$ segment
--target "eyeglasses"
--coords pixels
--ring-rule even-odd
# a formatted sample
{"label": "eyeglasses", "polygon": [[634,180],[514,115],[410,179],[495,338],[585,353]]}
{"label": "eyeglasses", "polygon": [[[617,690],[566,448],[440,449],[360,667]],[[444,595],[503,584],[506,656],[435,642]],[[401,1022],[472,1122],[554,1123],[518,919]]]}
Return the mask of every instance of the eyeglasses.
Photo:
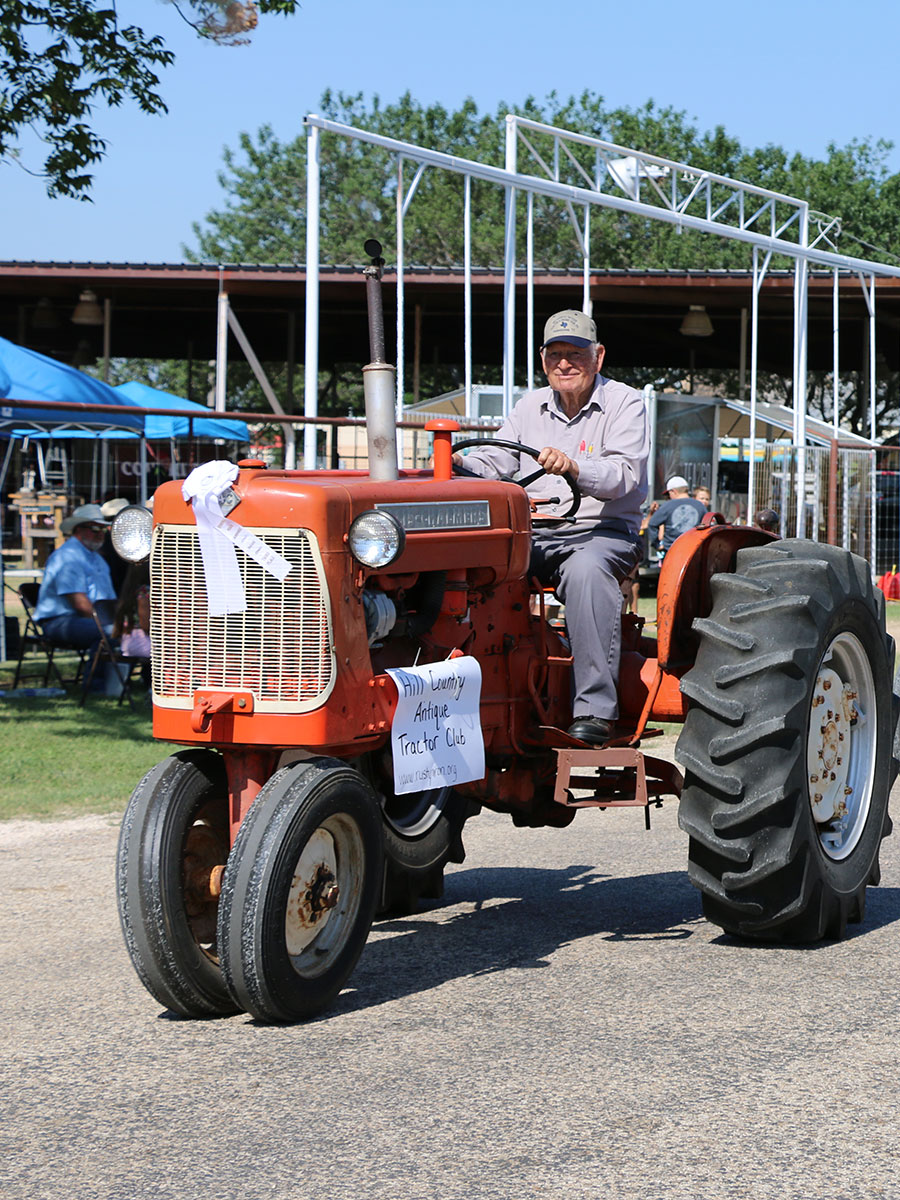
{"label": "eyeglasses", "polygon": [[565,350],[546,350],[542,352],[545,363],[554,366],[564,359],[574,365],[589,364],[594,357],[594,351],[588,348],[580,349],[570,347]]}

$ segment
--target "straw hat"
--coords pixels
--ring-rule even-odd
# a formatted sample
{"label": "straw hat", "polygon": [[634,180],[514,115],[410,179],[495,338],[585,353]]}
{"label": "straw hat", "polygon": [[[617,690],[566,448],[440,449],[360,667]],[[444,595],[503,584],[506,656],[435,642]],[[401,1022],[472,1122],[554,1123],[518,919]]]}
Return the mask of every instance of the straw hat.
{"label": "straw hat", "polygon": [[123,509],[129,506],[131,502],[124,498],[115,498],[107,501],[100,506],[103,517],[110,521]]}
{"label": "straw hat", "polygon": [[80,524],[100,524],[106,526],[111,523],[104,516],[101,506],[96,504],[87,504],[78,507],[61,522],[60,528],[62,533],[67,536],[73,532]]}

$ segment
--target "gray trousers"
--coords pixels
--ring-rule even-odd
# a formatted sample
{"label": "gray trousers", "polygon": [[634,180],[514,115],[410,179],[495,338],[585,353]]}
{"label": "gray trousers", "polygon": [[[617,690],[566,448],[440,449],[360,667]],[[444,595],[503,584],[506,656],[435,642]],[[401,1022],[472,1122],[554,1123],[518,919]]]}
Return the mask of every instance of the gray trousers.
{"label": "gray trousers", "polygon": [[639,538],[624,532],[598,527],[589,531],[573,533],[564,529],[534,530],[530,571],[546,586],[552,586],[565,607],[565,616],[573,659],[573,717],[592,716],[613,719],[618,716],[617,685],[621,647],[622,581],[640,560],[642,551]]}

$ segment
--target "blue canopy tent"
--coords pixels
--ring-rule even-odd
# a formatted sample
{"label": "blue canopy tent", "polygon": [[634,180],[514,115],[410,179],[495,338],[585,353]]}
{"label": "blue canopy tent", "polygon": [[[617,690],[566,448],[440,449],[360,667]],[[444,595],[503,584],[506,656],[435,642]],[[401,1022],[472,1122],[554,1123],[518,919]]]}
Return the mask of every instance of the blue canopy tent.
{"label": "blue canopy tent", "polygon": [[[120,436],[125,432],[138,437],[143,431],[143,419],[127,410],[113,388],[81,371],[0,337],[0,436],[23,437],[52,430],[56,436],[97,436],[104,433]],[[121,413],[75,412],[64,410],[28,408],[16,405],[17,400],[55,401],[110,405],[122,409]]]}
{"label": "blue canopy tent", "polygon": [[[142,477],[146,474],[145,442],[180,439],[249,442],[247,423],[231,419],[213,419],[206,407],[135,381],[114,388],[68,365],[0,338],[0,437],[11,440],[0,473],[0,486],[5,479],[15,439],[32,439],[38,448],[47,440],[82,439],[141,442]],[[117,411],[95,412],[32,408],[15,404],[17,400],[59,401],[110,406]],[[129,411],[135,407],[173,409],[173,415],[140,414]]]}
{"label": "blue canopy tent", "polygon": [[251,439],[246,422],[232,419],[219,419],[211,418],[207,407],[136,381],[131,381],[111,389],[120,402],[143,408],[169,408],[178,411],[178,416],[168,416],[148,414],[144,418],[144,437],[149,440],[187,438],[219,439],[246,443]]}
{"label": "blue canopy tent", "polygon": [[[0,337],[0,439],[7,439],[9,444],[0,469],[0,487],[4,484],[15,444],[34,442],[43,465],[45,444],[50,440],[87,439],[94,441],[94,479],[90,491],[106,492],[107,442],[140,442],[140,500],[147,499],[147,441],[205,440],[247,442],[250,436],[244,421],[211,418],[206,407],[134,381],[114,388],[77,369]],[[115,411],[96,412],[24,406],[16,401],[42,401],[111,406]],[[5,657],[5,636],[2,561],[0,557],[0,658]],[[133,408],[146,408],[180,410],[176,416],[135,413]]]}

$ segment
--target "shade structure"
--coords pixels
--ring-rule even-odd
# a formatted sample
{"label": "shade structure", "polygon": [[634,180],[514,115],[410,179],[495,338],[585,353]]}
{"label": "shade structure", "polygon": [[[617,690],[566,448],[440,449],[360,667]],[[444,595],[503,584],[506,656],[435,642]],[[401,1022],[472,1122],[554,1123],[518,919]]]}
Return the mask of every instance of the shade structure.
{"label": "shade structure", "polygon": [[[248,442],[251,437],[245,421],[211,418],[207,407],[134,380],[114,388],[75,368],[0,337],[0,436],[34,437],[128,439],[142,436],[148,440],[163,440],[188,438]],[[116,412],[78,412],[17,406],[16,400],[101,404],[115,407]],[[139,414],[134,408],[172,409],[173,415]]]}
{"label": "shade structure", "polygon": [[[107,434],[139,436],[143,433],[144,419],[124,405],[113,388],[74,368],[0,337],[0,435],[22,437],[50,431],[56,436],[73,436],[78,433],[94,436]],[[118,412],[85,412],[17,407],[16,400],[33,400],[115,405]]]}
{"label": "shade structure", "polygon": [[131,381],[111,389],[120,403],[143,408],[170,408],[177,411],[177,415],[168,416],[149,414],[144,417],[144,436],[149,440],[154,440],[186,437],[246,442],[250,441],[250,434],[246,423],[235,419],[219,419],[211,418],[207,407],[137,381]]}

